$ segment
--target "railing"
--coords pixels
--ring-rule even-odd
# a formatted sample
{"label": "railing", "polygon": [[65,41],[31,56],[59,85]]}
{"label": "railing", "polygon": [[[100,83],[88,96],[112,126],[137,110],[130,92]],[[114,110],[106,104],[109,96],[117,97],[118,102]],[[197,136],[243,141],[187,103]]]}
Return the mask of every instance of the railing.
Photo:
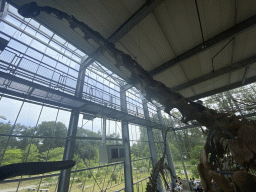
{"label": "railing", "polygon": [[[58,90],[74,95],[75,92],[76,78],[68,74],[63,74],[63,72],[44,63],[40,61],[34,59],[27,55],[19,56],[10,48],[6,48],[0,55],[0,71],[11,74],[15,76],[21,77],[34,82],[47,86],[56,90]],[[8,84],[5,86],[9,86]]]}
{"label": "railing", "polygon": [[[31,55],[21,52],[12,45],[9,45],[5,50],[0,53],[0,71],[11,74],[42,85],[47,86],[53,89],[73,95],[75,95],[75,91],[77,82],[77,77],[78,71],[59,61],[49,56],[49,59],[53,60],[56,63],[54,67],[49,63],[45,63],[43,59],[39,60],[35,58]],[[84,99],[112,108],[116,110],[121,110],[121,105],[120,92],[91,77],[86,74],[86,79],[90,79],[96,83],[96,86],[85,81],[84,83],[83,98]],[[137,105],[132,102],[127,101],[127,113],[140,118],[145,118],[144,111],[142,107]],[[39,51],[29,45],[26,44],[2,32],[0,32],[2,34],[14,41],[28,48],[41,55],[45,56],[45,53]],[[156,114],[150,111],[151,121],[159,123],[158,119],[152,117]],[[11,85],[11,81],[3,81],[1,85],[7,87]],[[63,67],[68,68],[67,72],[63,72],[60,67],[55,67],[58,65],[63,65]],[[106,86],[109,91],[104,90]],[[14,90],[19,91],[18,87]],[[98,84],[102,84],[99,87]]]}
{"label": "railing", "polygon": [[[150,178],[148,177],[146,177],[138,181],[133,183],[134,188],[135,187],[139,185],[144,185],[142,184],[147,182],[145,181]],[[123,189],[120,189],[114,192],[118,192],[125,191],[125,188],[121,188]],[[141,190],[144,191],[145,191],[145,190]],[[143,189],[143,187],[141,188]],[[137,191],[139,191],[138,189]]]}

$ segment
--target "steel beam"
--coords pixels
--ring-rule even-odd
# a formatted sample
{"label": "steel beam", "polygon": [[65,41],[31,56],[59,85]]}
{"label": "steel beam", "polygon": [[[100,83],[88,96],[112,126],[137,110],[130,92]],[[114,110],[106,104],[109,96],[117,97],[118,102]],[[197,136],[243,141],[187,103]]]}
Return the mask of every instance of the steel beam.
{"label": "steel beam", "polygon": [[146,3],[142,5],[142,7],[138,10],[123,24],[107,39],[111,42],[114,43],[118,42],[125,34],[126,34],[135,26],[141,21],[151,12],[164,1],[162,0],[149,0],[151,1],[146,1]]}
{"label": "steel beam", "polygon": [[[124,166],[125,184],[125,191],[129,192],[133,192],[134,191],[133,186],[132,167],[131,161],[130,146],[129,133],[128,126],[128,122],[126,121],[122,121],[122,134],[124,149],[125,157]],[[120,95],[121,105],[121,109],[123,112],[127,112],[127,108],[126,93],[124,89],[123,91],[121,86]]]}
{"label": "steel beam", "polygon": [[[76,109],[77,107],[72,104],[72,101],[80,102],[82,106],[78,107],[81,112],[84,112],[97,115],[98,114],[105,116],[114,120],[125,120],[137,125],[153,127],[157,129],[168,129],[168,127],[152,121],[129,114],[126,112],[121,111],[104,106],[100,104],[96,103],[80,98],[71,95],[39,84],[8,74],[0,71],[0,78],[3,78],[4,80],[8,80],[20,83],[22,87],[24,85],[36,88],[36,90],[41,90],[46,92],[51,95],[55,95],[65,99],[66,100],[70,100],[70,105],[60,103],[60,100],[49,100],[48,98],[44,99],[41,98],[40,95],[31,95],[28,102],[37,102],[46,103],[50,105],[58,107],[59,106],[69,109]],[[15,96],[15,99],[25,98],[28,96],[20,91],[10,90],[9,87],[3,89],[0,85],[0,92]],[[7,94],[6,97],[10,97]]]}
{"label": "steel beam", "polygon": [[[176,174],[175,170],[172,156],[168,140],[166,137],[166,152],[167,160],[169,167],[170,168],[172,172],[170,176],[172,181],[171,190],[174,191],[174,189],[176,186]],[[163,124],[163,120],[161,112],[161,110],[158,106],[157,111],[158,118],[160,123]],[[165,131],[162,131],[162,137],[165,138]]]}
{"label": "steel beam", "polygon": [[[154,139],[153,135],[152,128],[146,127],[147,129],[148,140],[149,144],[150,154],[151,154],[152,166],[154,167],[158,160],[157,159],[156,151],[155,146]],[[145,118],[145,119],[149,119],[149,113],[147,104],[147,100],[143,99],[143,107]],[[160,179],[160,175],[157,180],[157,187],[158,191],[162,192],[163,191],[163,187]]]}
{"label": "steel beam", "polygon": [[206,41],[205,44],[202,43],[191,49],[171,60],[157,67],[149,72],[150,76],[155,76],[160,73],[171,67],[176,65],[180,62],[185,60],[204,51],[210,49],[208,48],[212,47],[225,40],[241,33],[248,29],[256,24],[256,15],[253,16],[246,20],[241,22],[234,26],[228,29],[221,33]]}
{"label": "steel beam", "polygon": [[[141,21],[151,12],[159,5],[164,1],[162,0],[152,0],[150,1],[146,1],[146,3],[142,5],[138,11],[137,11],[111,35],[107,40],[115,44],[117,42],[126,34],[135,26]],[[86,61],[87,65],[89,65],[95,61],[105,52],[104,47],[100,47],[93,52],[90,57],[88,57]],[[104,66],[107,67],[109,66]]]}
{"label": "steel beam", "polygon": [[[214,78],[230,72],[238,70],[251,64],[256,62],[256,55],[253,56],[238,62],[232,64],[226,67],[222,68],[218,70],[213,73],[214,72],[211,72],[198,78],[194,79],[190,81],[174,87],[170,89],[175,92],[189,87],[200,83]],[[244,79],[243,81],[245,81]]]}
{"label": "steel beam", "polygon": [[127,84],[123,86],[123,90],[125,90],[125,91],[135,86],[131,84]]}
{"label": "steel beam", "polygon": [[[219,93],[229,90],[234,89],[240,87],[241,87],[242,81],[240,81],[229,85],[218,88],[207,92],[196,95],[188,98],[188,99],[195,100],[209,96]],[[252,83],[256,81],[256,76],[250,78],[248,78],[244,80],[244,85],[246,85]]]}

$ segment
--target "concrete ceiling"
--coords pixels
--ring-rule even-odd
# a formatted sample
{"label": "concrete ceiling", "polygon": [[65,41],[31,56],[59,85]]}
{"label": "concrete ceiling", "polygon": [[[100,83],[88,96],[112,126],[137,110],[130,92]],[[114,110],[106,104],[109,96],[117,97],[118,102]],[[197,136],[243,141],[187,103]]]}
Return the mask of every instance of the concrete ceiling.
{"label": "concrete ceiling", "polygon": [[[254,81],[256,74],[255,59],[248,60],[248,58],[255,56],[256,38],[256,19],[252,16],[256,16],[256,4],[255,0],[197,0],[197,1],[205,43],[204,47],[195,1],[179,0],[150,1],[140,0],[52,0],[45,0],[43,1],[35,0],[41,6],[51,6],[74,16],[79,20],[98,32],[107,39],[122,27],[125,22],[130,18],[137,19],[138,23],[133,24],[119,39],[115,44],[117,48],[132,56],[142,67],[153,75],[155,79],[163,83],[186,97],[196,98],[208,95],[223,89],[227,89],[242,85],[243,79],[248,79],[245,83],[249,83]],[[99,47],[95,43],[82,39],[79,33],[72,30],[61,21],[49,15],[42,13],[36,19],[82,50],[89,55]],[[102,64],[115,71],[110,58],[106,52],[98,59]],[[144,7],[156,3],[149,12],[141,16],[135,15],[144,4]],[[15,6],[19,6],[32,1],[26,0],[10,0],[9,2]],[[224,47],[225,47],[216,57],[215,55]]]}

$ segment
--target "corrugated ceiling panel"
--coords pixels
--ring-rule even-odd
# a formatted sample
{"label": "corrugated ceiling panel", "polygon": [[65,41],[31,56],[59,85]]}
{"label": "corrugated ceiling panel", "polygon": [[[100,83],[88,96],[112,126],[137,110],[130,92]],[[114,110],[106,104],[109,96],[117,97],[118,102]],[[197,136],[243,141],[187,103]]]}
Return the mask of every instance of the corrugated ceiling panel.
{"label": "corrugated ceiling panel", "polygon": [[255,0],[236,0],[237,4],[237,22],[240,22],[247,19],[247,18],[251,17],[256,14],[256,4]]}
{"label": "corrugated ceiling panel", "polygon": [[233,62],[237,62],[242,60],[246,58],[244,58],[244,53],[245,49],[248,39],[248,35],[252,29],[249,30],[236,36],[235,39],[235,43],[233,57]]}
{"label": "corrugated ceiling panel", "polygon": [[[230,39],[227,40],[215,47],[214,48],[214,49],[208,51],[211,51],[212,56],[211,57],[211,61],[214,56],[213,63],[213,66],[215,71],[231,64],[232,52],[233,42],[230,42],[228,45],[227,44],[228,43]],[[220,52],[219,51],[226,45],[227,45],[225,48]],[[217,56],[215,56],[218,52],[220,53]]]}
{"label": "corrugated ceiling panel", "polygon": [[[224,41],[224,42],[219,44],[208,50],[203,52],[198,55],[200,61],[201,68],[203,75],[207,74],[213,71],[212,62],[212,58],[227,44],[229,40]],[[217,70],[226,66],[230,65],[232,52],[232,43],[230,43],[227,47],[216,56],[213,61],[214,70]]]}
{"label": "corrugated ceiling panel", "polygon": [[242,81],[245,70],[245,68],[238,70],[230,73],[230,78],[229,76],[230,80],[230,84],[235,83],[239,81]]}
{"label": "corrugated ceiling panel", "polygon": [[198,5],[202,23],[202,26],[204,34],[206,40],[209,39],[217,34],[218,34],[231,27],[234,25],[234,10],[235,5],[233,0],[224,0],[226,1],[218,0],[210,0],[206,1],[198,1]]}
{"label": "corrugated ceiling panel", "polygon": [[187,98],[187,97],[191,97],[194,96],[194,92],[192,88],[188,88],[186,89],[185,89],[181,91],[179,91],[180,94]]}
{"label": "corrugated ceiling panel", "polygon": [[198,55],[199,60],[200,58],[201,70],[203,74],[207,74],[211,72],[212,72],[213,68],[212,67],[212,62],[211,58],[212,58],[210,51],[207,51],[203,52],[199,54]]}
{"label": "corrugated ceiling panel", "polygon": [[[82,21],[86,23],[95,30],[99,32],[100,34],[106,38],[110,36],[118,27],[120,25],[117,21],[109,12],[105,7],[99,0],[75,1],[65,0],[65,4],[64,5],[64,1],[61,3],[63,6],[67,6],[72,11],[76,10],[76,13],[73,15],[82,20]],[[90,19],[88,19],[88,15],[90,15]],[[90,24],[87,22],[91,20]]]}
{"label": "corrugated ceiling panel", "polygon": [[[153,13],[150,13],[148,16],[139,23],[140,28],[143,32],[152,46],[153,46],[155,52],[157,52],[160,57],[161,60],[157,63],[164,63],[174,57],[174,55],[172,49],[169,44],[168,41],[162,31],[162,30],[157,22]],[[151,54],[151,53],[152,52],[148,53]]]}
{"label": "corrugated ceiling panel", "polygon": [[247,41],[244,42],[246,42],[246,46],[244,48],[243,54],[243,58],[247,58],[253,55],[255,55],[256,51],[256,27],[253,28],[249,31],[248,32]]}
{"label": "corrugated ceiling panel", "polygon": [[150,63],[146,62],[143,62],[143,60],[139,61],[139,59],[137,60],[140,65],[146,70],[150,70],[154,68],[157,64],[161,64],[162,63],[161,58],[152,45],[148,39],[140,29],[140,27],[135,27],[126,35],[120,40],[120,42],[132,55],[133,56],[139,58],[142,56],[149,59],[150,61]]}
{"label": "corrugated ceiling panel", "polygon": [[181,65],[189,81],[190,80],[191,80],[201,76],[202,75],[203,75],[200,61],[198,56],[197,55],[183,62],[182,63]]}
{"label": "corrugated ceiling panel", "polygon": [[[119,25],[123,24],[132,14],[130,10],[129,10],[124,2],[119,0],[101,0],[101,2],[104,6],[116,20],[117,22],[118,20]],[[137,9],[137,7],[134,8]]]}
{"label": "corrugated ceiling panel", "polygon": [[[130,48],[129,50],[133,51],[132,52],[132,54],[131,53],[130,51],[127,51],[127,48],[124,47],[122,43],[121,45],[120,42],[117,42],[116,45],[117,48],[127,54],[134,55],[133,56],[134,61],[135,60],[146,70],[152,66],[152,62],[150,60],[147,56],[147,55],[143,53],[141,49],[133,44],[132,45],[136,47],[133,49]],[[131,38],[129,35],[127,38]]]}
{"label": "corrugated ceiling panel", "polygon": [[[132,14],[136,12],[146,1],[147,0],[122,0],[122,1],[130,11]],[[118,4],[120,1],[121,0],[117,0]],[[105,1],[108,2],[108,0]]]}
{"label": "corrugated ceiling panel", "polygon": [[187,80],[187,78],[184,73],[180,65],[176,65],[178,66],[175,66],[154,77],[154,79],[155,79],[162,82],[167,86],[171,88],[182,83],[185,83]]}
{"label": "corrugated ceiling panel", "polygon": [[226,74],[215,78],[201,83],[194,86],[193,87],[193,88],[196,93],[196,95],[199,94],[215,89],[219,88],[223,86],[227,85],[229,76],[230,75]]}
{"label": "corrugated ceiling panel", "polygon": [[156,17],[160,24],[164,34],[165,34],[169,43],[173,50],[175,55],[181,54],[183,51],[183,47],[182,49],[181,43],[178,36],[177,31],[176,31],[171,18],[167,7],[168,5],[167,1],[165,1],[157,7],[154,11]]}
{"label": "corrugated ceiling panel", "polygon": [[235,41],[234,54],[233,62],[237,62],[243,60],[252,56],[256,54],[256,26],[245,32],[235,37]]}
{"label": "corrugated ceiling panel", "polygon": [[[189,20],[190,14],[186,14],[188,13],[186,12],[191,10],[186,10],[187,6],[184,6],[187,4],[179,0],[169,0],[165,2],[166,6],[164,7],[163,8],[163,13],[159,13],[161,12],[160,10],[156,11],[156,14],[160,21],[161,20],[162,25],[168,25],[166,26],[162,26],[163,29],[166,29],[166,33],[176,55],[177,54],[178,55],[188,50],[194,46],[196,45],[196,43],[200,42],[200,33],[199,35],[195,35],[193,34],[197,34],[198,29],[194,29],[193,24],[200,26],[196,19],[190,26],[190,21],[195,19],[194,14]],[[195,8],[195,12],[196,14],[196,10]]]}
{"label": "corrugated ceiling panel", "polygon": [[255,63],[251,65],[250,65],[247,72],[246,78],[248,78],[256,76],[256,63]]}

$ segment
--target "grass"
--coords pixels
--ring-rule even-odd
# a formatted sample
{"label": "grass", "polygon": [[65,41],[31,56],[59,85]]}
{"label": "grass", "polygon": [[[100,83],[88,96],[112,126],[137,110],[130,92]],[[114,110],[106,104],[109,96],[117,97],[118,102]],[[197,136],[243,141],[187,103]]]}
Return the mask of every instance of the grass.
{"label": "grass", "polygon": [[[88,172],[84,171],[79,174],[71,174],[70,185],[72,192],[81,192],[83,187],[85,187],[84,191],[98,191],[108,188],[107,192],[108,191],[113,191],[121,189],[125,187],[124,180],[124,175],[122,169],[115,170],[115,173],[117,176],[116,180],[111,177],[111,176],[114,171],[113,169],[104,168],[99,170],[99,174],[97,169],[91,171],[94,177],[89,178],[88,177]],[[41,185],[39,189],[49,189],[49,192],[54,192],[56,188],[58,181],[58,176],[54,176],[56,177],[44,178]],[[133,181],[134,183],[144,178],[149,176],[151,174],[145,168],[143,172],[138,171],[140,169],[133,169]],[[35,185],[36,191],[40,182],[40,179],[34,180],[24,181],[20,183],[19,191],[24,192],[29,190],[25,189],[21,189],[24,187],[31,186]],[[137,192],[145,191],[148,179],[134,185],[134,191]],[[174,162],[177,176],[179,176],[183,179],[186,179],[185,174],[181,174],[181,170],[183,170],[182,163],[180,162]],[[14,182],[12,183],[6,183],[0,184],[0,189],[6,189],[17,188],[19,182]],[[187,169],[188,179],[195,177],[195,179],[200,179],[193,176],[189,166],[187,165],[191,165],[190,162],[184,162]],[[48,183],[54,183],[51,185],[46,186],[47,182]],[[97,180],[97,184],[94,179],[94,178]],[[21,177],[16,177],[17,179]]]}

